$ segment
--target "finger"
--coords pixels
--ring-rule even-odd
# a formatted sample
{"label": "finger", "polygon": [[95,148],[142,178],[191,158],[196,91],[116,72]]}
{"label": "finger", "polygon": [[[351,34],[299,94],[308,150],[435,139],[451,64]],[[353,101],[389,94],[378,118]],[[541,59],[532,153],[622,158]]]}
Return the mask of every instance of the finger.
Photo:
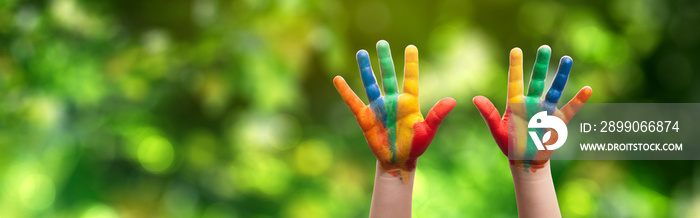
{"label": "finger", "polygon": [[405,53],[404,78],[403,87],[403,93],[413,95],[418,97],[419,91],[419,79],[418,81],[419,75],[418,52],[417,47],[413,45],[406,46]]}
{"label": "finger", "polygon": [[522,76],[523,78],[522,67],[522,50],[516,47],[511,50],[510,55],[509,79],[507,93],[508,103],[520,103],[523,95],[523,81]]}
{"label": "finger", "polygon": [[368,52],[365,50],[359,50],[356,55],[357,62],[360,69],[361,76],[366,92],[368,99],[371,103],[378,99],[381,95],[381,93],[371,66]]}
{"label": "finger", "polygon": [[563,56],[560,60],[558,69],[551,86],[545,98],[545,102],[552,106],[556,106],[561,96],[561,94],[565,86],[569,76],[572,67],[573,61],[570,56]]}
{"label": "finger", "polygon": [[434,132],[438,129],[443,120],[456,105],[456,101],[452,98],[444,98],[434,105],[428,113],[425,120],[426,125]]}
{"label": "finger", "polygon": [[390,48],[388,42],[384,40],[381,40],[377,43],[376,48],[378,53],[380,70],[382,77],[382,82],[385,95],[388,95],[398,93],[398,87],[397,82],[393,60],[391,56]]}
{"label": "finger", "polygon": [[561,111],[565,122],[567,122],[572,119],[577,112],[581,109],[584,104],[588,100],[592,93],[592,91],[591,87],[587,86],[583,88],[572,98],[572,100],[567,103],[560,111]]}
{"label": "finger", "polygon": [[501,121],[501,117],[498,111],[495,107],[492,102],[485,97],[481,96],[477,96],[473,98],[473,102],[479,111],[486,124],[488,128],[502,152],[508,157],[507,143],[505,143],[501,140],[506,139],[506,132],[502,131],[500,125]]}
{"label": "finger", "polygon": [[495,107],[492,102],[485,97],[481,96],[477,96],[472,99],[475,106],[476,106],[491,132],[494,132],[500,123],[501,117],[498,111]]}
{"label": "finger", "polygon": [[341,96],[351,110],[353,114],[357,115],[361,110],[363,108],[366,106],[352,90],[341,76],[336,76],[333,81],[334,85]]}
{"label": "finger", "polygon": [[533,97],[537,97],[539,98],[542,94],[544,87],[544,83],[546,76],[551,53],[551,48],[546,45],[542,45],[538,50],[534,66],[532,72],[530,81],[527,95]]}

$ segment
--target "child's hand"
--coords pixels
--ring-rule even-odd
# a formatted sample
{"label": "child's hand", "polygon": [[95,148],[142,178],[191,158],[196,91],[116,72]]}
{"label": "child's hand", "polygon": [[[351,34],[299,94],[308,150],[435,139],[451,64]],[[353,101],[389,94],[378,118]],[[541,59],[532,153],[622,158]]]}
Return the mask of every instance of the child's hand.
{"label": "child's hand", "polygon": [[[541,97],[547,72],[551,50],[547,45],[539,47],[528,90],[527,96],[523,96],[523,81],[522,52],[519,48],[512,49],[510,53],[510,62],[506,112],[502,119],[493,104],[486,98],[482,96],[475,97],[473,101],[484,119],[497,144],[505,155],[514,155],[519,158],[510,157],[512,164],[519,168],[536,170],[542,168],[552,154],[552,150],[538,150],[529,135],[526,134],[528,121],[532,116],[538,112],[546,110],[548,115],[553,115],[558,117],[566,123],[573,117],[588,99],[593,91],[587,86],[581,89],[572,100],[559,111],[556,106],[567,81],[573,62],[569,56],[562,57],[556,74],[549,90],[543,100]],[[548,145],[557,141],[556,132],[552,131],[550,139],[542,144]],[[540,131],[540,136],[544,133]]]}
{"label": "child's hand", "polygon": [[405,55],[403,93],[399,93],[393,62],[390,51],[389,45],[386,41],[382,40],[377,43],[384,95],[381,93],[372,69],[367,51],[361,49],[357,54],[357,60],[365,89],[370,102],[369,106],[365,105],[350,88],[342,77],[336,76],[333,81],[336,88],[357,119],[371,150],[377,158],[382,168],[393,175],[407,182],[404,177],[409,178],[408,173],[416,168],[416,159],[422,155],[432,140],[441,122],[457,103],[451,98],[442,99],[431,109],[425,121],[420,111],[418,96],[418,49],[412,45],[406,46]]}

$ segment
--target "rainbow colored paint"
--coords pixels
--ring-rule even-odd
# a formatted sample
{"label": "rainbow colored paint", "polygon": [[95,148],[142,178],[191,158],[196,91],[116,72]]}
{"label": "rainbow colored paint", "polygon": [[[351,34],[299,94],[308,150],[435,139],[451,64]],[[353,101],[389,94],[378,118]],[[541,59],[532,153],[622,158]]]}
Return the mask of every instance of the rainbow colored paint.
{"label": "rainbow colored paint", "polygon": [[365,105],[350,88],[342,77],[338,76],[334,77],[334,84],[343,99],[356,117],[370,148],[378,160],[383,169],[406,182],[403,178],[410,171],[414,170],[416,166],[416,159],[424,153],[446,115],[453,109],[456,103],[453,98],[446,98],[439,101],[430,111],[424,120],[420,110],[418,96],[418,73],[419,69],[417,48],[411,44],[405,48],[405,56],[403,93],[399,93],[398,85],[389,45],[386,41],[382,40],[377,43],[377,50],[382,78],[383,96],[381,92],[372,68],[368,52],[361,49],[356,56],[361,76],[370,105]]}
{"label": "rainbow colored paint", "polygon": [[[503,153],[511,158],[511,164],[523,169],[535,171],[542,168],[552,154],[552,150],[538,150],[527,132],[527,121],[538,112],[546,110],[548,115],[553,115],[559,117],[566,123],[576,114],[591,95],[592,89],[587,86],[581,89],[572,100],[559,110],[556,106],[567,81],[572,67],[573,61],[568,55],[561,58],[558,69],[551,86],[543,100],[542,95],[551,53],[549,46],[544,45],[539,48],[533,69],[527,95],[523,95],[523,75],[522,52],[519,48],[512,49],[510,53],[510,62],[507,98],[507,109],[502,119],[499,113],[490,100],[482,96],[475,97],[473,101],[483,117],[493,136]],[[553,136],[548,142],[556,142],[556,134]],[[538,136],[542,137],[543,131],[538,131]],[[513,156],[518,157],[513,160]]]}

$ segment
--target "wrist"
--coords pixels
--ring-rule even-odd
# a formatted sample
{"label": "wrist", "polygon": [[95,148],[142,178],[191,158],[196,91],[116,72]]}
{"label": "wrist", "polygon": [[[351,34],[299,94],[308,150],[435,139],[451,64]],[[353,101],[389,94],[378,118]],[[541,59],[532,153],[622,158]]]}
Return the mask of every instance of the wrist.
{"label": "wrist", "polygon": [[415,171],[400,171],[402,176],[401,178],[394,175],[391,170],[388,171],[381,167],[378,162],[376,169],[374,187],[370,212],[370,217],[411,217],[411,207],[413,183],[413,179],[415,175]]}
{"label": "wrist", "polygon": [[516,165],[511,165],[511,171],[515,189],[518,208],[518,215],[521,217],[561,217],[561,214],[559,210],[556,194],[553,183],[549,161],[547,161],[541,168],[535,171],[531,170],[526,170]]}
{"label": "wrist", "polygon": [[511,164],[510,167],[513,178],[515,182],[544,182],[551,181],[551,174],[550,161],[545,162],[539,169],[535,170],[528,169],[524,168],[519,165],[515,164]]}
{"label": "wrist", "polygon": [[376,169],[375,179],[379,181],[392,183],[397,181],[404,185],[413,185],[413,180],[415,176],[415,169],[411,170],[407,170],[399,168],[387,169],[383,168],[379,162],[377,162]]}

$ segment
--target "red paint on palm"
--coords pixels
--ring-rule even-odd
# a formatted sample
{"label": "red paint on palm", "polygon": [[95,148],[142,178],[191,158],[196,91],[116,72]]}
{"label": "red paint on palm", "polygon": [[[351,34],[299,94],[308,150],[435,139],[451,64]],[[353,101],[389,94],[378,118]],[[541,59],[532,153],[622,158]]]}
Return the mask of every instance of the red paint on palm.
{"label": "red paint on palm", "polygon": [[433,139],[439,127],[446,116],[456,105],[456,101],[451,98],[446,98],[439,101],[429,112],[426,118],[423,122],[418,122],[414,123],[414,132],[411,149],[411,150],[407,164],[408,169],[415,169],[416,163],[416,159],[423,154]]}

